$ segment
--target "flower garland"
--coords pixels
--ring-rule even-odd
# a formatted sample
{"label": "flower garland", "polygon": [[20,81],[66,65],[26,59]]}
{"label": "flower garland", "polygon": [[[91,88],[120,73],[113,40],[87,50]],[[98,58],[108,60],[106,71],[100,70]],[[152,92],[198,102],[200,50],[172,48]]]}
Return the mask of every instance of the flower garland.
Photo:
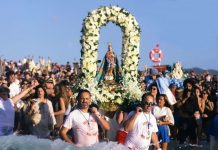
{"label": "flower garland", "polygon": [[[121,93],[111,90],[112,87],[108,88],[109,86],[104,85],[99,88],[96,81],[97,66],[98,48],[98,42],[100,35],[100,28],[105,25],[110,21],[114,23],[119,26],[122,30],[123,34],[122,43],[122,60],[121,58],[122,75],[123,79],[122,84],[124,85],[122,91],[125,91],[126,93],[130,93],[137,97],[141,95],[137,89],[139,89],[137,76],[138,74],[137,69],[138,71],[139,54],[140,32],[140,28],[134,16],[124,9],[117,6],[103,6],[89,13],[87,17],[84,20],[83,24],[81,41],[82,48],[81,53],[82,57],[81,62],[82,66],[81,67],[84,75],[79,86],[82,88],[86,88],[90,90],[95,99],[106,102],[124,97]],[[136,89],[131,89],[134,87]]]}

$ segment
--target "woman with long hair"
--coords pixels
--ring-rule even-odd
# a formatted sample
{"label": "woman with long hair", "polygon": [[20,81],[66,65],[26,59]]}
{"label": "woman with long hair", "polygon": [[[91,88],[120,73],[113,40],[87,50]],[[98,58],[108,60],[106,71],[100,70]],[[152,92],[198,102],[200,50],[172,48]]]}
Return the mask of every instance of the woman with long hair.
{"label": "woman with long hair", "polygon": [[31,134],[36,136],[40,138],[50,138],[50,134],[53,129],[56,122],[54,115],[54,113],[51,101],[46,98],[45,90],[42,86],[38,86],[36,90],[36,99],[31,100],[34,101],[35,101],[31,107],[29,112],[28,114],[30,115],[32,122],[32,129]]}
{"label": "woman with long hair", "polygon": [[202,125],[203,133],[206,135],[207,139],[209,138],[208,133],[208,127],[211,120],[213,116],[214,106],[214,102],[210,100],[210,91],[208,89],[204,89],[202,92],[202,116],[201,114],[202,120]]}
{"label": "woman with long hair", "polygon": [[167,96],[164,94],[160,94],[157,98],[157,106],[155,106],[153,111],[154,115],[157,120],[158,126],[158,133],[159,139],[163,140],[162,141],[161,145],[163,150],[167,150],[168,144],[170,141],[170,134],[169,125],[174,125],[174,118],[171,110],[170,107]]}
{"label": "woman with long hair", "polygon": [[60,84],[56,84],[54,88],[55,92],[55,96],[53,100],[52,99],[52,104],[54,111],[54,115],[56,120],[56,124],[54,130],[52,134],[52,136],[56,136],[55,137],[59,135],[59,133],[58,133],[60,128],[64,122],[64,116],[66,109],[65,105],[65,101],[66,101],[64,96],[62,95],[66,95],[62,93],[64,93],[63,89]]}
{"label": "woman with long hair", "polygon": [[150,94],[154,97],[154,103],[156,106],[157,102],[157,97],[158,97],[160,93],[159,92],[158,87],[156,83],[154,83],[150,85],[149,90]]}
{"label": "woman with long hair", "polygon": [[198,145],[199,143],[200,138],[201,134],[202,126],[202,121],[201,114],[203,113],[204,109],[202,101],[201,93],[201,89],[199,87],[195,87],[194,92],[194,94],[197,100],[198,108],[199,110],[194,113],[194,116],[196,120],[197,128],[197,135],[196,139]]}

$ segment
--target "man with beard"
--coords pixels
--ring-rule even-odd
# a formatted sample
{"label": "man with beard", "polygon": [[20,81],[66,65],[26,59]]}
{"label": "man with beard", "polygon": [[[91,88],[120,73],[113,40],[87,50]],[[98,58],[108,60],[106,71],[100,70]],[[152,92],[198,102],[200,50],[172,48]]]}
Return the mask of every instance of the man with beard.
{"label": "man with beard", "polygon": [[[109,130],[110,128],[109,124],[104,118],[97,110],[97,108],[93,107],[89,109],[89,108],[91,101],[91,93],[87,90],[80,90],[77,97],[78,102],[78,106],[75,110],[70,113],[65,122],[60,132],[61,137],[67,142],[73,144],[74,144],[79,147],[84,146],[90,146],[94,144],[99,142],[98,127],[98,123],[104,130]],[[67,132],[72,128],[73,133],[72,140],[67,136]]]}

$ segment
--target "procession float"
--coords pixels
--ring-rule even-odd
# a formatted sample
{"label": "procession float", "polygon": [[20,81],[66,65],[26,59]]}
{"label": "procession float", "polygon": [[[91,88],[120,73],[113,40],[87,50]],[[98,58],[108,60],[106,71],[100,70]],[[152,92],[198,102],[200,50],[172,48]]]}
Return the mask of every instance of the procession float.
{"label": "procession float", "polygon": [[[100,104],[102,108],[106,111],[114,111],[117,109],[117,105],[122,103],[125,99],[132,100],[140,100],[143,93],[140,89],[138,81],[138,68],[139,58],[140,28],[138,23],[133,15],[126,10],[117,6],[104,6],[99,8],[88,13],[88,16],[85,18],[83,23],[81,40],[80,41],[82,46],[81,53],[81,65],[82,77],[79,81],[75,87],[77,90],[82,88],[87,89],[91,92],[93,101]],[[108,45],[108,51],[102,63],[108,63],[106,68],[104,64],[100,65],[103,67],[98,67],[97,63],[98,61],[98,47],[101,27],[105,26],[109,21],[120,27],[123,34],[122,39],[122,54],[121,63],[120,67],[116,62],[116,58],[114,56],[111,42]],[[113,59],[110,61],[108,60]]]}

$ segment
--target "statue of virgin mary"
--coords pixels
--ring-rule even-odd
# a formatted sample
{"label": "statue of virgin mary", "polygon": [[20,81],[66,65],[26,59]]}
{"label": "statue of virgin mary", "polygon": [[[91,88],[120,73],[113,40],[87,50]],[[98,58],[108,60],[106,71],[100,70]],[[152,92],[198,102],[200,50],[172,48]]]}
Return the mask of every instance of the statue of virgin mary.
{"label": "statue of virgin mary", "polygon": [[115,83],[120,83],[121,77],[120,69],[117,57],[114,52],[112,46],[112,44],[110,43],[108,43],[108,49],[106,53],[99,69],[98,68],[97,79],[97,80],[99,84],[102,80],[107,82],[109,83],[113,83],[115,80]]}

